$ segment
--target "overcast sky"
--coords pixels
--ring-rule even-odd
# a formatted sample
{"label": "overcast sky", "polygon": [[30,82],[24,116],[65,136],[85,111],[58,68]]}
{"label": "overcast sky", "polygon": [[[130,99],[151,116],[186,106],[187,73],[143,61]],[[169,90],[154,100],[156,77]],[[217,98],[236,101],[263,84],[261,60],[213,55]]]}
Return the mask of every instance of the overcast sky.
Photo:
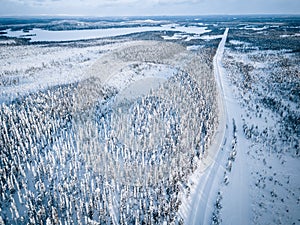
{"label": "overcast sky", "polygon": [[132,16],[137,15],[141,16],[158,15],[196,15],[219,14],[300,14],[300,0],[0,0],[0,16],[12,16],[35,15],[61,15],[96,16]]}

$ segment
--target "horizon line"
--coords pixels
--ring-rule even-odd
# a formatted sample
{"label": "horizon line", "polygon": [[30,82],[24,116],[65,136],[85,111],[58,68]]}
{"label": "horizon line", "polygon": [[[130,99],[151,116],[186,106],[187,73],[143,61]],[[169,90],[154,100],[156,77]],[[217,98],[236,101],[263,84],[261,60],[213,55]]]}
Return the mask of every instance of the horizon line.
{"label": "horizon line", "polygon": [[60,14],[42,14],[22,15],[0,15],[0,18],[24,18],[45,17],[50,17],[54,18],[63,17],[83,17],[98,18],[102,18],[123,17],[195,17],[208,16],[206,17],[213,16],[299,16],[300,18],[300,13],[241,13],[233,13],[215,14],[211,13],[213,14],[207,14],[191,15],[187,14],[161,15],[109,15],[105,16],[95,15],[80,15]]}

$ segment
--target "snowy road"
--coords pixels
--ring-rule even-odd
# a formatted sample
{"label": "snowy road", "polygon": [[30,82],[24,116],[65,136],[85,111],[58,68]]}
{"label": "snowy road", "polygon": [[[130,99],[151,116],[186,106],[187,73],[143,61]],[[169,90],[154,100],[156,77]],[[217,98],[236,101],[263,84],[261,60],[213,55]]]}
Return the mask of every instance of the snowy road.
{"label": "snowy road", "polygon": [[190,197],[191,201],[183,214],[185,217],[186,224],[209,224],[211,221],[211,216],[214,208],[213,207],[217,194],[219,185],[225,170],[223,164],[226,157],[222,147],[227,141],[227,136],[229,136],[227,127],[230,126],[228,120],[226,102],[222,80],[222,70],[221,61],[228,32],[228,27],[224,33],[222,39],[219,44],[213,63],[214,63],[214,71],[219,92],[218,94],[219,108],[220,109],[219,116],[220,119],[219,126],[214,138],[214,143],[210,147],[208,157],[202,160],[200,166],[193,177],[191,178],[195,184],[195,189],[193,189]]}
{"label": "snowy road", "polygon": [[[222,39],[219,44],[216,54],[213,61],[215,78],[217,82],[217,86],[219,91],[220,121],[219,127],[214,138],[215,142],[210,146],[209,155],[202,163],[192,179],[195,184],[195,189],[192,190],[190,204],[186,208],[186,215],[185,220],[187,225],[204,225],[212,223],[212,216],[216,209],[215,205],[220,189],[222,198],[221,202],[222,206],[222,215],[218,215],[223,224],[243,224],[243,221],[249,221],[249,187],[247,180],[249,176],[247,169],[247,165],[244,152],[238,150],[242,147],[247,148],[247,144],[240,128],[242,127],[241,113],[241,109],[237,102],[232,95],[232,90],[226,78],[226,72],[222,65],[222,59],[225,45],[229,29],[227,28],[224,33]],[[237,145],[236,143],[237,155],[234,161],[231,161],[232,165],[231,173],[225,168],[229,160],[228,158],[232,149],[234,137],[234,126],[237,127],[236,135]],[[229,180],[229,184],[225,185],[224,180],[225,176]]]}
{"label": "snowy road", "polygon": [[[242,116],[244,112],[236,98],[233,97],[232,88],[226,74],[226,72],[219,61],[218,66],[221,71],[221,75],[222,88],[228,119],[228,142],[224,147],[226,156],[228,157],[232,151],[233,131],[234,131],[233,124],[234,123],[236,127],[236,147],[235,145],[236,155],[235,159],[232,163],[232,167],[231,171],[227,173],[229,183],[225,187],[224,183],[219,189],[222,193],[222,215],[220,215],[223,224],[227,224],[236,225],[245,224],[245,221],[250,221],[250,197],[249,190],[250,184],[249,180],[250,174],[248,163],[249,160],[246,153],[249,148],[249,143],[246,139],[242,129],[243,125]],[[226,157],[226,163],[228,160]]]}

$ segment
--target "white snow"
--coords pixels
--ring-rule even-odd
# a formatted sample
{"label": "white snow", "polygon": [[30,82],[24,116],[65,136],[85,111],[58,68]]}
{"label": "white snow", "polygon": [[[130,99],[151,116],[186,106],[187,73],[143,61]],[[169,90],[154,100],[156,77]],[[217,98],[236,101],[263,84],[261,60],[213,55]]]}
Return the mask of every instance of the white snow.
{"label": "white snow", "polygon": [[[232,88],[228,82],[226,77],[227,75],[224,69],[222,69],[223,71],[222,81],[225,95],[227,112],[230,120],[234,120],[237,127],[237,146],[236,144],[237,154],[235,160],[232,165],[231,173],[227,175],[230,183],[221,190],[223,198],[222,203],[222,211],[221,215],[222,221],[225,224],[237,225],[246,223],[244,221],[250,221],[251,208],[251,204],[249,190],[250,185],[249,184],[250,171],[248,169],[249,166],[246,158],[246,154],[249,144],[246,139],[241,128],[243,124],[241,116],[242,114],[242,110],[236,99],[232,96]],[[233,131],[232,122],[228,125],[229,131],[228,140],[224,148],[227,158],[231,149],[232,133]]]}
{"label": "white snow", "polygon": [[[174,25],[171,25],[172,31],[178,31],[182,33],[176,33],[172,36],[163,35],[162,38],[165,40],[178,40],[185,39],[185,41],[188,41],[196,39],[201,39],[201,36],[202,34],[211,32],[211,30],[208,30],[207,27],[200,27],[192,26],[186,27],[180,26],[176,24],[172,24]],[[163,25],[164,28],[167,25]],[[221,38],[220,36],[219,38]],[[213,37],[212,39],[214,39]]]}
{"label": "white snow", "polygon": [[6,45],[15,44],[16,43],[15,40],[0,40],[0,45],[3,44],[1,45]]}
{"label": "white snow", "polygon": [[132,64],[122,69],[122,71],[117,74],[113,76],[107,81],[107,85],[115,87],[119,92],[116,98],[116,103],[123,102],[121,101],[125,99],[130,100],[148,94],[152,90],[157,88],[174,75],[178,72],[178,70],[168,65],[148,63],[137,64],[137,69],[132,69]]}
{"label": "white snow", "polygon": [[247,43],[242,41],[236,40],[230,40],[229,43],[235,45],[245,45],[249,43]]}
{"label": "white snow", "polygon": [[168,36],[166,35],[160,36],[165,40],[180,40],[188,37],[190,36],[182,33],[176,33],[172,36]]}
{"label": "white snow", "polygon": [[[229,29],[227,27],[223,35],[200,35],[210,31],[203,27],[183,27],[177,24],[170,24],[159,27],[119,28],[77,31],[59,31],[31,30],[29,34],[32,40],[70,40],[112,36],[134,32],[142,32],[148,30],[166,30],[182,32],[169,36],[161,36],[166,40],[184,40],[201,39],[208,40],[221,38],[213,63],[218,93],[218,103],[219,125],[215,133],[206,156],[199,160],[197,170],[188,178],[188,185],[191,191],[188,196],[186,187],[182,187],[182,203],[179,210],[179,214],[184,220],[185,224],[212,224],[212,215],[217,215],[222,224],[290,224],[299,222],[299,206],[300,168],[299,159],[288,154],[275,152],[274,148],[285,148],[279,144],[262,143],[253,139],[247,139],[243,130],[244,125],[256,125],[261,129],[270,130],[266,135],[277,134],[278,130],[276,116],[271,110],[262,112],[262,118],[250,117],[245,116],[249,113],[248,107],[253,107],[253,99],[249,99],[248,105],[241,105],[241,93],[232,81],[234,74],[227,70],[226,61],[240,65],[250,65],[249,74],[253,70],[262,75],[257,77],[252,74],[252,79],[268,79],[268,74],[272,69],[272,60],[274,55],[286,54],[287,50],[277,51],[265,50],[254,50],[245,53],[236,51],[242,45],[247,48],[251,49],[250,43],[237,40],[229,40],[230,44],[234,45],[235,51],[228,51],[225,47]],[[122,103],[125,99],[130,100],[146,95],[163,84],[170,78],[179,71],[179,61],[184,64],[184,53],[180,59],[169,64],[150,63],[145,52],[150,52],[146,42],[139,43],[145,48],[143,62],[134,60],[122,61],[122,57],[116,59],[110,52],[116,48],[134,46],[137,42],[114,43],[106,45],[96,45],[89,47],[52,47],[40,45],[8,46],[16,42],[9,40],[2,40],[0,44],[0,59],[1,63],[0,72],[1,82],[6,81],[5,85],[0,84],[1,101],[16,95],[46,88],[53,85],[71,83],[89,78],[98,78],[100,84],[112,87],[118,91],[114,103]],[[118,224],[118,204],[114,202],[109,209],[114,224]],[[190,51],[197,51],[205,45],[192,45],[185,48]],[[243,29],[259,31],[268,27],[245,26]],[[28,163],[28,168],[33,174],[37,174],[37,167]],[[288,109],[296,111],[300,107],[288,102]],[[14,204],[19,204],[12,201],[12,214],[18,217],[18,213]],[[65,156],[59,154],[58,164],[64,165]],[[281,35],[282,38],[293,37],[300,37],[299,33],[288,35]],[[9,34],[20,36],[28,33],[16,31]],[[282,63],[290,62],[288,57],[284,57],[282,61],[277,61]],[[216,201],[220,201],[222,208],[216,209]],[[157,21],[143,20],[136,23],[144,22],[153,23]],[[67,138],[61,137],[60,142],[64,143]],[[140,48],[135,48],[134,53],[138,53]],[[223,56],[225,50],[225,56],[231,56],[225,60]],[[132,51],[125,52],[124,58]],[[266,57],[266,62],[260,59]],[[293,68],[293,62],[288,67]],[[170,46],[166,46],[162,53]],[[97,223],[89,219],[90,223]]]}
{"label": "white snow", "polygon": [[199,49],[204,47],[204,45],[190,45],[192,46],[187,46],[187,50],[191,51],[195,51],[199,50]]}
{"label": "white snow", "polygon": [[159,26],[129,27],[117,28],[97,29],[75,30],[51,31],[50,30],[34,29],[28,32],[18,31],[13,31],[8,29],[4,31],[8,33],[4,36],[15,37],[25,37],[30,38],[32,42],[39,41],[64,41],[79,40],[101,38],[113,37],[117,36],[150,31],[177,31],[185,33],[200,34],[204,34],[202,33],[209,32],[206,27],[199,27],[193,26],[185,27],[177,25],[169,24]]}
{"label": "white snow", "polygon": [[223,90],[222,75],[222,68],[220,64],[222,57],[229,28],[227,28],[224,33],[214,58],[214,71],[219,91],[219,99],[218,97],[219,105],[219,126],[213,139],[214,140],[208,151],[208,156],[199,162],[199,166],[190,179],[190,183],[193,183],[191,194],[188,199],[183,199],[183,203],[179,212],[184,219],[186,224],[211,224],[211,216],[213,209],[213,202],[216,196],[217,190],[224,171],[223,163],[225,159],[224,151],[219,150],[229,137],[228,131],[225,127],[229,125],[228,118],[226,111],[226,98]]}
{"label": "white snow", "polygon": [[86,73],[93,64],[103,53],[115,49],[121,45],[118,43],[112,44],[80,48],[58,47],[30,46],[1,46],[1,51],[0,55],[1,63],[0,74],[2,74],[2,81],[7,79],[8,85],[0,85],[1,101],[14,96],[46,88],[53,85],[70,83],[84,79],[86,77]]}
{"label": "white snow", "polygon": [[[226,60],[224,60],[228,74],[227,78],[230,84],[232,94],[242,107],[237,112],[242,115],[242,120],[236,121],[238,127],[243,124],[252,129],[249,134],[253,136],[245,140],[239,130],[237,132],[241,138],[237,145],[238,152],[229,177],[229,182],[228,186],[222,187],[223,200],[221,213],[223,222],[232,224],[227,215],[231,213],[228,208],[232,203],[231,195],[237,195],[244,182],[248,185],[250,200],[249,204],[251,208],[249,222],[251,224],[295,224],[300,221],[299,214],[299,197],[296,197],[299,192],[300,182],[299,174],[300,166],[298,156],[294,156],[297,147],[292,146],[293,141],[286,141],[277,134],[288,132],[284,130],[287,124],[281,124],[283,119],[277,112],[270,109],[261,105],[257,101],[258,95],[268,97],[276,95],[275,99],[281,101],[282,107],[287,104],[289,105],[289,115],[293,115],[298,110],[295,102],[286,100],[284,94],[277,91],[276,87],[280,85],[279,91],[281,91],[286,81],[293,83],[293,76],[286,75],[285,80],[278,82],[275,78],[279,78],[287,71],[297,71],[299,67],[297,63],[298,59],[297,56],[286,51],[255,50],[247,53],[231,51],[230,49],[226,49]],[[251,93],[240,94],[245,90],[238,84],[242,78],[240,72],[241,65],[253,67],[250,71],[252,86]],[[288,61],[290,65],[288,69],[285,65],[279,66],[278,62],[284,60]],[[298,136],[293,131],[287,136],[292,139]],[[245,177],[240,175],[241,171],[248,173],[246,182]],[[231,67],[236,62],[236,68]],[[284,110],[283,115],[288,114]],[[246,100],[246,104],[242,101]],[[280,125],[284,125],[283,129]],[[242,164],[246,164],[247,168]],[[254,106],[257,105],[257,110]]]}
{"label": "white snow", "polygon": [[284,35],[280,35],[281,38],[294,37],[300,37],[300,33],[294,33],[296,34],[292,34],[288,35],[286,34]]}
{"label": "white snow", "polygon": [[200,39],[205,40],[210,40],[219,39],[223,37],[223,35],[204,35],[200,37]]}
{"label": "white snow", "polygon": [[115,103],[116,102],[117,103],[121,102],[126,99],[126,100],[130,100],[143,96],[147,95],[152,90],[159,88],[166,80],[165,78],[155,77],[146,77],[138,80],[128,85],[129,86],[120,91],[116,97]]}
{"label": "white snow", "polygon": [[238,29],[252,30],[255,31],[261,31],[269,28],[269,26],[257,27],[253,25],[248,25],[246,26]]}

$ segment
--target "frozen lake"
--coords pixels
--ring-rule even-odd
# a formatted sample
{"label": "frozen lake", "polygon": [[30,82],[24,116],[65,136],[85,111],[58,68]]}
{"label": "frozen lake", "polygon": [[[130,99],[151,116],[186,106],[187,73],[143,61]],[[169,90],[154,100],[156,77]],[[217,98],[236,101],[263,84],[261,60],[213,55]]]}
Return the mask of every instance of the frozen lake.
{"label": "frozen lake", "polygon": [[8,33],[4,36],[15,37],[25,37],[30,38],[32,42],[43,41],[63,41],[82,40],[100,38],[112,37],[137,33],[152,31],[175,31],[189,34],[193,34],[200,35],[204,33],[210,32],[210,30],[207,30],[207,27],[189,26],[188,27],[180,26],[176,24],[167,24],[169,25],[155,26],[133,27],[118,28],[98,29],[71,30],[55,31],[39,29],[33,29],[28,32],[20,31],[12,31],[10,28],[4,31]]}

